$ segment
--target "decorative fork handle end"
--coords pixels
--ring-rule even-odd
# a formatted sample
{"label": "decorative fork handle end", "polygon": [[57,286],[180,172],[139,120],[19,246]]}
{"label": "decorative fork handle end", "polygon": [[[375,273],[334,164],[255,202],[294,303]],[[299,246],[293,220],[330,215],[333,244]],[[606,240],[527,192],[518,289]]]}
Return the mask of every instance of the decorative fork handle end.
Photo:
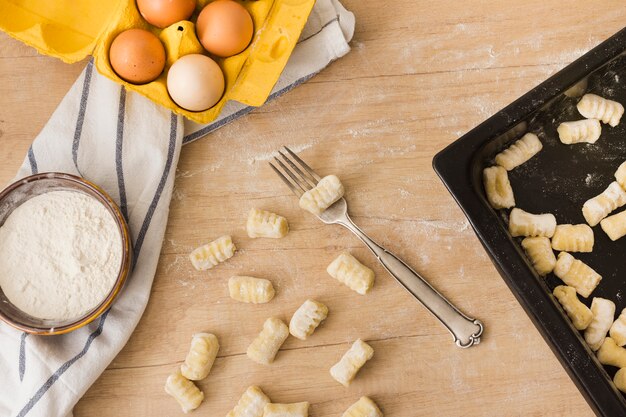
{"label": "decorative fork handle end", "polygon": [[[480,336],[482,335],[484,328],[483,324],[480,320],[476,319],[473,320],[468,318],[470,320],[469,324],[473,324],[475,331],[467,336],[467,334],[459,335],[454,332],[450,329],[453,339],[457,346],[463,348],[467,348],[471,347],[480,343]],[[469,331],[471,331],[471,327],[467,326]]]}

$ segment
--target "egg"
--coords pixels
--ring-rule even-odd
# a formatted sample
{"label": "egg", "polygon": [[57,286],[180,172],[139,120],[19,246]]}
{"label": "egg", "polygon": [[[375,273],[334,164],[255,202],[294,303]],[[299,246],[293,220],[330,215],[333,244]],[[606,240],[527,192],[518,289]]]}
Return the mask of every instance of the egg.
{"label": "egg", "polygon": [[184,56],[179,59],[170,67],[167,78],[167,89],[173,101],[181,107],[191,111],[204,111],[214,106],[220,99],[224,91],[224,76],[218,64],[210,58],[204,55],[198,54],[190,54]]}
{"label": "egg", "polygon": [[202,9],[197,19],[196,26],[198,37],[202,45],[208,52],[221,57],[228,57],[242,52],[249,44],[253,35],[253,21],[248,11],[237,2],[230,0],[217,0],[210,3]]}
{"label": "egg", "polygon": [[137,6],[140,13],[145,20],[149,23],[160,28],[164,28],[183,20],[188,20],[194,11],[196,4],[196,0],[137,0]]}
{"label": "egg", "polygon": [[113,41],[109,51],[109,60],[114,71],[123,79],[134,84],[142,84],[150,82],[156,79],[163,71],[165,64],[165,50],[160,40],[151,32],[141,29],[129,29],[119,34]]}

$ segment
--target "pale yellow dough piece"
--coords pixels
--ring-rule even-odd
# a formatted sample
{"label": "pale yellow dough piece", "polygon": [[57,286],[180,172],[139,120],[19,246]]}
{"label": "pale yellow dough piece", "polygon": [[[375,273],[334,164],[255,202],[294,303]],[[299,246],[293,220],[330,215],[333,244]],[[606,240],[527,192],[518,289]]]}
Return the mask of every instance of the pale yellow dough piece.
{"label": "pale yellow dough piece", "polygon": [[616,180],[625,191],[626,189],[626,161],[619,166],[614,175],[614,176]]}
{"label": "pale yellow dough piece", "polygon": [[253,341],[247,349],[247,356],[252,360],[260,364],[271,364],[280,348],[289,335],[289,329],[279,318],[270,318],[265,321],[262,331]]}
{"label": "pale yellow dough piece", "polygon": [[274,403],[270,403],[265,405],[263,417],[308,417],[309,402],[300,402],[299,403],[283,404]]}
{"label": "pale yellow dough piece", "polygon": [[225,417],[263,417],[263,414],[265,406],[270,403],[270,399],[263,392],[258,386],[250,386],[243,394],[236,405]]}
{"label": "pale yellow dough piece", "polygon": [[305,340],[311,335],[323,320],[325,320],[328,314],[328,310],[327,306],[314,300],[308,299],[299,307],[292,317],[289,326],[290,334],[298,339]]}
{"label": "pale yellow dough piece", "polygon": [[515,201],[513,191],[505,168],[498,166],[494,166],[483,169],[483,183],[487,199],[492,207],[495,209],[509,208],[515,206]]}
{"label": "pale yellow dough piece", "polygon": [[550,239],[546,237],[528,237],[523,239],[521,243],[534,268],[538,274],[544,276],[552,272],[556,264],[556,258],[551,246]]}
{"label": "pale yellow dough piece", "polygon": [[609,365],[617,367],[622,368],[626,367],[626,349],[617,345],[615,341],[610,337],[606,337],[603,343],[597,352],[597,357],[600,362],[604,365]]}
{"label": "pale yellow dough piece", "polygon": [[300,197],[299,204],[301,208],[310,212],[315,215],[319,215],[334,203],[343,197],[345,191],[343,186],[339,179],[334,175],[330,175],[325,177],[324,177],[318,182],[317,186],[306,192]]}
{"label": "pale yellow dough piece", "polygon": [[496,164],[504,168],[509,171],[526,162],[540,151],[543,147],[541,142],[535,134],[531,133],[527,133],[520,139],[515,142],[506,149],[496,155],[495,160]]}
{"label": "pale yellow dough piece", "polygon": [[610,300],[597,297],[594,297],[590,309],[593,315],[593,319],[586,329],[584,334],[585,340],[589,346],[593,351],[597,351],[602,344],[613,322],[615,311],[615,304]]}
{"label": "pale yellow dough piece", "polygon": [[561,252],[558,257],[554,270],[554,274],[566,284],[574,288],[582,296],[586,298],[590,295],[597,286],[602,278],[599,274],[586,264],[565,252]]}
{"label": "pale yellow dough piece", "polygon": [[383,417],[383,414],[373,400],[365,396],[360,398],[357,402],[350,406],[342,415],[342,417]]}
{"label": "pale yellow dough piece", "polygon": [[557,225],[555,216],[551,214],[532,214],[518,208],[512,208],[509,218],[509,231],[513,237],[522,236],[540,236],[551,237],[555,234],[555,229]]}
{"label": "pale yellow dough piece", "polygon": [[281,238],[286,236],[289,231],[289,227],[287,219],[284,217],[268,211],[253,208],[249,210],[246,226],[247,233],[250,238]]}
{"label": "pale yellow dough piece", "polygon": [[348,252],[342,252],[336,259],[331,262],[327,268],[328,274],[359,294],[364,295],[371,289],[374,284],[375,274],[371,269],[362,264]]}
{"label": "pale yellow dough piece", "polygon": [[554,250],[572,252],[590,252],[593,250],[594,240],[593,230],[586,224],[579,224],[575,225],[569,224],[560,224],[562,225],[557,225],[551,242]]}
{"label": "pale yellow dough piece", "polygon": [[374,351],[372,347],[360,339],[357,339],[350,348],[343,356],[340,361],[331,368],[330,373],[335,380],[346,387],[348,387],[360,369],[366,362],[372,358]]}
{"label": "pale yellow dough piece", "polygon": [[266,303],[272,300],[275,295],[275,290],[270,280],[246,276],[233,276],[228,280],[229,293],[230,297],[235,300],[240,302],[257,304]]}
{"label": "pale yellow dough piece", "polygon": [[621,392],[626,393],[626,368],[622,368],[618,370],[614,376],[613,380],[616,386]]}
{"label": "pale yellow dough piece", "polygon": [[207,377],[210,372],[219,350],[219,343],[217,337],[210,333],[197,333],[193,335],[190,349],[183,364],[181,366],[181,372],[184,377],[190,380],[201,380]]}
{"label": "pale yellow dough piece", "polygon": [[598,119],[586,119],[582,120],[569,122],[564,122],[559,125],[557,129],[560,141],[565,144],[585,143],[595,143],[599,138],[601,134],[601,125]]}
{"label": "pale yellow dough piece", "polygon": [[198,389],[194,383],[182,376],[179,371],[168,376],[165,386],[165,392],[174,398],[178,402],[181,407],[183,412],[186,413],[199,407],[204,398],[204,394]]}
{"label": "pale yellow dough piece", "polygon": [[588,119],[599,119],[604,123],[614,127],[618,125],[622,116],[624,113],[624,106],[618,102],[604,98],[594,94],[585,94],[581,99],[577,105],[577,109],[582,116]]}
{"label": "pale yellow dough piece", "polygon": [[603,219],[600,223],[601,227],[611,240],[615,241],[626,235],[626,210],[621,212]]}
{"label": "pale yellow dough piece", "polygon": [[622,310],[622,311],[618,318],[614,321],[611,327],[609,333],[611,338],[615,341],[617,345],[622,346],[626,345],[626,308]]}
{"label": "pale yellow dough piece", "polygon": [[620,207],[626,204],[626,193],[617,181],[614,181],[599,195],[585,202],[582,209],[582,212],[585,219],[590,226],[595,226],[610,213]]}
{"label": "pale yellow dough piece", "polygon": [[236,250],[236,248],[232,241],[231,236],[225,235],[207,244],[200,247],[191,252],[190,259],[194,267],[199,271],[211,269],[212,268],[220,263],[225,261],[233,256]]}
{"label": "pale yellow dough piece", "polygon": [[567,286],[557,286],[552,292],[562,306],[572,321],[575,328],[579,330],[585,330],[593,319],[593,315],[590,309],[586,306],[578,299],[574,288]]}

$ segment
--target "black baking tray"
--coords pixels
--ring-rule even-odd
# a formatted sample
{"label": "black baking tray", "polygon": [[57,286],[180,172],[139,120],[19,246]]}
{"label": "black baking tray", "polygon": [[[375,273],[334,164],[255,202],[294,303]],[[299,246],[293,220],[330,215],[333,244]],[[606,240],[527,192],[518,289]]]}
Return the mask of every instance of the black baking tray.
{"label": "black baking tray", "polygon": [[[527,132],[537,133],[543,144],[542,152],[509,173],[517,207],[533,213],[554,213],[558,223],[585,223],[581,210],[583,203],[604,190],[614,179],[613,175],[619,165],[626,160],[626,115],[616,128],[602,124],[602,135],[596,144],[563,145],[559,142],[556,128],[560,122],[583,119],[575,108],[581,93],[590,92],[626,104],[626,28],[619,32],[493,116],[437,154],[433,160],[433,167],[465,214],[498,271],[597,415],[609,417],[626,416],[626,400],[611,381],[617,368],[602,366],[585,343],[581,333],[575,329],[551,293],[553,288],[562,282],[552,274],[545,278],[538,276],[529,263],[520,245],[521,238],[512,238],[507,231],[508,211],[494,211],[487,202],[482,184],[482,169],[493,164],[494,155]],[[626,237],[612,243],[598,225],[594,227],[595,243],[593,253],[573,255],[593,268],[604,277],[588,300],[580,299],[589,306],[594,295],[615,301],[617,316],[626,306]]]}

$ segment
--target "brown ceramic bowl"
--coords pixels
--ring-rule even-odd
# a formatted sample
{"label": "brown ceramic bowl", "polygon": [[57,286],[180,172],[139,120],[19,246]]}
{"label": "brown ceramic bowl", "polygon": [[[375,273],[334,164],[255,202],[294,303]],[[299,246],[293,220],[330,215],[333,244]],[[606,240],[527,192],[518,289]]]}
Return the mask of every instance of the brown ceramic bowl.
{"label": "brown ceramic bowl", "polygon": [[81,317],[64,321],[59,321],[36,318],[20,310],[10,302],[0,287],[0,319],[19,330],[32,334],[47,335],[63,334],[79,328],[93,321],[109,308],[112,303],[119,294],[129,274],[132,260],[131,240],[128,226],[118,206],[104,191],[94,184],[76,176],[63,173],[40,173],[25,178],[10,185],[0,193],[0,227],[14,210],[14,209],[31,198],[48,192],[65,190],[79,192],[88,195],[102,203],[115,219],[122,240],[123,252],[120,268],[115,284],[105,299],[96,307]]}

